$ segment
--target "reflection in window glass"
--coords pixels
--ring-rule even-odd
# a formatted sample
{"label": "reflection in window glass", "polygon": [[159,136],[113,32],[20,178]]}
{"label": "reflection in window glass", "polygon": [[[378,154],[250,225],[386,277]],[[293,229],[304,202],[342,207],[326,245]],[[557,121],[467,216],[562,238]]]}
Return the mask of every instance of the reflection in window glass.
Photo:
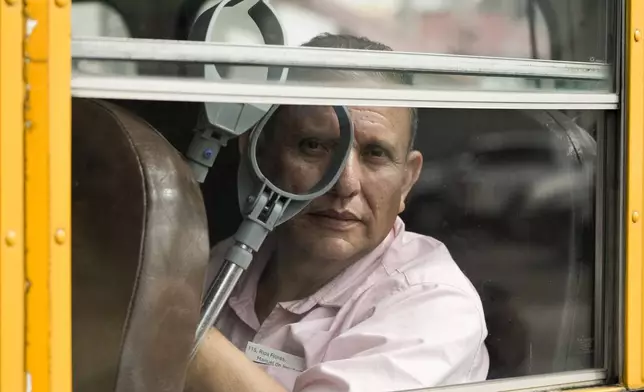
{"label": "reflection in window glass", "polygon": [[[271,4],[275,7],[287,33],[288,44],[296,46],[323,32],[344,33],[368,37],[386,44],[399,51],[561,60],[573,61],[606,62],[606,1],[593,2],[589,0],[551,1],[517,0],[367,0],[272,0]],[[219,2],[211,0],[203,4],[199,13]]]}
{"label": "reflection in window glass", "polygon": [[594,180],[596,153],[595,132],[600,116],[594,115],[595,123],[588,129],[582,129],[568,116],[559,112],[438,110],[422,110],[417,148],[423,152],[425,160],[423,171],[402,216],[410,230],[433,236],[445,243],[457,262],[476,287],[482,299],[489,331],[487,343],[491,359],[489,378],[521,376],[582,369],[594,366],[593,296],[594,288]]}
{"label": "reflection in window glass", "polygon": [[[297,46],[324,32],[349,34],[369,37],[401,51],[440,53],[507,57],[550,58],[550,38],[545,20],[539,8],[529,1],[479,0],[444,1],[440,0],[403,1],[383,0],[327,0],[323,1],[307,0],[274,0],[270,3],[275,7],[286,32],[289,45]],[[201,7],[199,14],[219,2],[210,0]],[[239,32],[240,40],[244,33]]]}
{"label": "reflection in window glass", "polygon": [[[614,26],[609,22],[612,12],[609,0],[353,0],[270,0],[285,25],[290,45],[299,45],[319,33],[325,32],[363,35],[384,43],[400,51],[515,57],[590,62],[612,62],[607,56],[607,38]],[[153,0],[121,1],[115,3],[127,19],[133,36],[138,38],[187,39],[190,25],[199,13],[218,2],[214,0],[199,2],[158,2]]]}
{"label": "reflection in window glass", "polygon": [[[609,7],[582,0],[558,1],[516,0],[402,1],[324,0],[273,0],[269,3],[274,7],[286,33],[286,45],[299,46],[321,33],[344,34],[364,36],[387,45],[396,51],[478,56],[493,56],[607,63],[606,46],[607,17],[600,11]],[[219,2],[214,0],[201,3],[153,4],[147,0],[119,3],[119,10],[130,24],[129,30],[135,38],[187,39],[196,17]],[[412,76],[414,87],[444,90],[521,91],[535,89],[542,91],[565,90],[605,92],[612,90],[611,78],[607,76],[600,80],[564,80],[448,75],[417,73]],[[126,36],[128,30],[111,7],[93,3],[74,3],[74,35]],[[225,16],[217,26],[218,40],[243,44],[259,44],[263,42],[258,29],[248,16],[248,10],[254,1],[239,3],[223,11]],[[194,75],[187,64],[167,63],[140,63],[136,69],[140,75]],[[264,79],[265,67],[229,66],[225,78],[241,81]],[[87,72],[99,72],[102,68],[117,74],[131,73],[135,65],[124,63],[120,65],[94,63],[83,68]],[[596,0],[603,4],[608,0]],[[114,21],[107,24],[104,19]]]}
{"label": "reflection in window glass", "polygon": [[[343,1],[335,0],[330,2],[281,0],[275,3],[285,15],[298,13],[305,17],[326,17],[335,29],[341,32],[357,35],[364,35],[402,51],[494,56],[507,57],[531,57],[550,58],[550,45],[547,27],[542,15],[538,9],[534,9],[532,20],[528,20],[527,1],[390,1],[386,0],[370,1]],[[313,37],[302,36],[293,22],[293,27],[287,26],[289,37],[294,37],[295,45]],[[535,48],[531,47],[531,39],[535,40]]]}
{"label": "reflection in window glass", "polygon": [[[321,33],[346,34],[365,36],[389,46],[397,51],[544,59],[550,59],[550,38],[542,12],[529,0],[509,1],[475,1],[471,0],[451,2],[437,1],[343,0],[308,1],[275,0],[270,2],[275,8],[286,33],[287,45],[300,46]],[[486,89],[521,89],[534,86],[534,81],[506,78],[499,79],[449,76],[415,75],[415,84],[437,86],[444,84],[451,87],[468,88],[482,87]],[[226,35],[220,34],[222,41],[252,44],[262,44],[261,35],[258,29],[247,16],[247,7],[239,5],[226,10]],[[215,5],[219,1],[207,1],[201,8],[198,14]],[[248,72],[246,68],[239,67],[240,71],[229,77],[244,77]]]}
{"label": "reflection in window glass", "polygon": [[[95,37],[99,36],[124,38],[131,37],[129,30],[122,16],[112,7],[100,2],[83,2],[81,3],[73,3],[72,8],[72,36],[78,36]],[[87,73],[113,73],[129,75],[136,74],[136,64],[123,62],[92,61],[90,60],[74,60],[72,64],[74,71]]]}
{"label": "reflection in window glass", "polygon": [[[599,19],[576,26],[577,21],[584,21],[592,16],[591,10],[576,13],[574,17],[566,18],[565,30],[558,28],[559,19],[571,12],[569,8],[559,7],[554,11],[552,3],[529,0],[464,0],[452,2],[436,1],[379,1],[365,2],[356,0],[304,1],[274,0],[270,3],[275,9],[286,34],[286,45],[299,46],[324,33],[364,36],[388,46],[397,51],[435,53],[441,54],[565,60],[600,61],[604,49],[597,49],[600,39],[593,41],[587,40],[592,34],[585,34],[583,39],[569,38],[566,34],[579,34],[580,29],[591,24],[596,27],[602,23]],[[456,90],[517,91],[532,89],[551,91],[555,89],[608,91],[611,87],[609,80],[589,81],[567,81],[548,79],[505,78],[417,73],[412,75],[413,84],[421,88]],[[249,2],[224,9],[216,41],[246,44],[262,44],[261,34],[248,15],[248,8],[255,2]],[[258,67],[234,67],[225,77],[231,79],[248,80],[263,72]],[[197,15],[216,5],[218,1],[209,1],[203,4]],[[583,49],[597,54],[581,59],[575,52]]]}

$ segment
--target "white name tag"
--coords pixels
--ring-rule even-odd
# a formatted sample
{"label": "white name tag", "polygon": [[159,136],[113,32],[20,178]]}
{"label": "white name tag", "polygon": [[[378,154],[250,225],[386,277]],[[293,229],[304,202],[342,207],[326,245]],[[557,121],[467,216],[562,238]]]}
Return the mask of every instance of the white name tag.
{"label": "white name tag", "polygon": [[248,342],[245,352],[246,357],[256,363],[281,368],[285,368],[300,372],[305,371],[305,362],[303,358],[290,354],[271,348],[260,345],[252,342]]}

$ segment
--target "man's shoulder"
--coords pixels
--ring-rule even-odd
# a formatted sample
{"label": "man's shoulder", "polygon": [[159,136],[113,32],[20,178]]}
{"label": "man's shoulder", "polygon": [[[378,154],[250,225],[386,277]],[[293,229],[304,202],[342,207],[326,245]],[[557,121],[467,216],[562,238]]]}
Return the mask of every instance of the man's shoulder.
{"label": "man's shoulder", "polygon": [[[368,288],[363,292],[356,292],[361,307],[365,309],[401,309],[413,307],[419,319],[412,322],[423,323],[439,323],[445,325],[466,320],[474,333],[484,337],[487,333],[481,299],[475,288],[458,266],[445,245],[434,238],[416,233],[402,231],[383,256],[381,263],[387,275],[373,274],[379,278],[373,280],[371,285],[367,280]],[[427,314],[443,315],[439,317],[423,317]],[[424,307],[424,311],[420,311],[418,307]],[[365,317],[370,314],[365,311]]]}
{"label": "man's shoulder", "polygon": [[382,262],[390,277],[402,280],[406,286],[424,285],[429,287],[434,286],[449,286],[475,298],[480,301],[478,294],[469,280],[456,263],[446,246],[438,240],[432,237],[412,232],[404,231],[383,258]]}

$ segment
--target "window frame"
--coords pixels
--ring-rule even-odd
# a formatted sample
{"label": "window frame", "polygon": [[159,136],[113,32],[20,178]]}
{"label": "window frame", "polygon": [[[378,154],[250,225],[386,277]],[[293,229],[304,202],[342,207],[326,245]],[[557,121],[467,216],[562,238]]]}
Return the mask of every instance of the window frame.
{"label": "window frame", "polygon": [[[622,348],[632,333],[632,323],[626,322],[628,336],[624,337],[622,321],[625,310],[623,293],[634,278],[626,279],[624,269],[632,271],[635,257],[641,259],[641,249],[624,248],[625,236],[639,235],[628,225],[624,231],[625,211],[641,209],[642,200],[633,200],[632,189],[624,187],[627,175],[631,184],[642,184],[642,169],[633,170],[633,145],[627,145],[626,125],[632,142],[636,127],[644,125],[644,119],[627,116],[642,99],[641,94],[633,91],[633,84],[644,86],[644,82],[630,76],[626,97],[625,64],[608,65],[604,64],[407,53],[377,53],[329,49],[270,47],[154,40],[73,38],[71,58],[104,60],[217,62],[280,66],[303,66],[426,72],[460,75],[532,77],[575,79],[584,73],[618,80],[616,92],[596,91],[562,92],[505,92],[465,91],[449,92],[426,89],[341,88],[318,86],[299,86],[197,81],[179,78],[99,76],[73,75],[71,82],[72,96],[90,98],[133,99],[205,102],[225,102],[238,101],[251,103],[409,106],[433,108],[516,109],[576,109],[613,111],[606,119],[598,134],[598,178],[596,188],[596,236],[595,307],[599,341],[597,345],[604,368],[497,380],[425,390],[491,391],[525,389],[553,390],[562,388],[599,386],[614,381],[623,373]],[[629,0],[630,37],[634,36],[633,25],[642,21],[634,12],[644,10],[641,0]],[[604,139],[617,132],[616,167],[612,167]],[[617,14],[621,42],[626,42],[626,29],[622,25],[624,1],[619,1]],[[613,200],[618,206],[608,202],[607,184],[614,182],[620,187],[620,196]],[[630,56],[630,67],[644,62],[640,56]],[[627,369],[625,380],[628,385],[637,385],[642,380],[629,378]],[[606,261],[614,258],[615,271],[605,269]],[[605,219],[617,220],[615,226],[605,230]],[[618,46],[616,59],[624,58],[625,49]],[[618,330],[617,339],[611,339],[606,332]],[[615,317],[608,317],[614,305],[618,307]],[[636,294],[629,291],[625,294],[632,299]],[[627,174],[626,165],[627,157],[631,169]],[[640,363],[643,351],[639,348],[638,354]]]}
{"label": "window frame", "polygon": [[130,38],[95,38],[78,36],[72,39],[72,57],[80,59],[143,61],[165,61],[205,63],[257,65],[261,66],[329,68],[378,71],[419,72],[429,72],[433,74],[514,77],[558,78],[572,80],[605,80],[613,75],[611,67],[605,63],[574,62],[496,57],[424,53],[307,47],[298,47],[170,40]]}
{"label": "window frame", "polygon": [[[455,92],[439,92],[427,90],[348,88],[316,86],[298,86],[219,82],[191,81],[186,79],[155,77],[73,76],[71,84],[73,97],[113,99],[137,99],[175,101],[265,103],[282,104],[323,104],[405,106],[440,108],[515,109],[560,109],[615,110],[619,105],[619,95],[611,93],[535,93],[463,91]],[[456,390],[470,392],[505,391],[523,389],[556,390],[563,388],[602,386],[610,377],[608,369],[602,368],[486,381],[479,383],[425,389],[421,391],[444,391]],[[599,263],[599,255],[594,263]],[[596,296],[599,288],[595,287]]]}

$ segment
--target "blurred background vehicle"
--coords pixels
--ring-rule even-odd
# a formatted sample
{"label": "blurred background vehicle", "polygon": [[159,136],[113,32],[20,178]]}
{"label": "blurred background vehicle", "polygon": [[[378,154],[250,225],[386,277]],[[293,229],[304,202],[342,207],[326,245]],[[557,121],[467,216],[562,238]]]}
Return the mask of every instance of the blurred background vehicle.
{"label": "blurred background vehicle", "polygon": [[[462,152],[436,162],[432,161],[425,164],[421,177],[409,200],[410,204],[417,205],[418,213],[408,218],[424,231],[439,233],[444,222],[483,222],[507,229],[507,234],[525,235],[528,228],[541,227],[535,219],[545,224],[575,210],[587,222],[592,214],[592,189],[594,185],[594,158],[570,160],[570,154],[578,154],[582,146],[572,142],[573,136],[566,136],[569,140],[562,142],[558,136],[544,128],[540,131],[510,130],[477,135],[467,140]],[[578,132],[591,147],[585,149],[595,151],[595,141],[584,131]]]}

